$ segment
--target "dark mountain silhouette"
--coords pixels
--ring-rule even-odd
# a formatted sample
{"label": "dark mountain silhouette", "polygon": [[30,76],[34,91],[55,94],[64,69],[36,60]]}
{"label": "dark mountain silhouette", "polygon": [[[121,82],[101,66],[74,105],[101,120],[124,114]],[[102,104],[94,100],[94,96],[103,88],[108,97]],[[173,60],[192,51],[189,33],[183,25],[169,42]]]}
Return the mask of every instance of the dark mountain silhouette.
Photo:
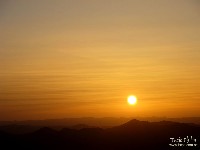
{"label": "dark mountain silhouette", "polygon": [[25,125],[9,124],[11,125],[6,125],[0,126],[0,130],[8,133],[15,134],[21,134],[30,133],[40,129],[42,127],[40,126],[35,126]]}
{"label": "dark mountain silhouette", "polygon": [[[26,149],[33,150],[74,150],[78,149],[95,150],[128,150],[137,149],[141,150],[145,149],[156,150],[193,149],[199,149],[200,141],[200,126],[192,124],[180,123],[172,122],[168,121],[154,122],[140,121],[136,120],[132,120],[128,122],[119,126],[114,127],[106,129],[96,128],[84,128],[77,130],[76,129],[64,128],[59,131],[46,127],[44,127],[34,132],[26,134],[11,134],[3,132],[0,132],[1,149],[17,149],[22,150]],[[184,138],[188,136],[193,136],[197,140],[196,142],[197,146],[189,147],[172,147],[168,146],[173,142],[169,138],[174,138],[176,139],[180,137]]]}
{"label": "dark mountain silhouette", "polygon": [[96,126],[91,126],[84,124],[79,124],[75,125],[68,128],[74,129],[81,130],[79,129],[90,128],[94,128]]}
{"label": "dark mountain silhouette", "polygon": [[132,119],[130,118],[118,118],[108,117],[98,118],[88,117],[85,117],[81,118],[73,118],[55,119],[38,120],[34,120],[18,121],[0,121],[0,125],[2,126],[9,125],[13,125],[13,124],[17,125],[42,126],[54,126],[65,127],[69,127],[74,126],[78,124],[83,124],[91,126],[97,126],[102,127],[106,126],[107,127],[116,126],[124,123]]}
{"label": "dark mountain silhouette", "polygon": [[[46,126],[63,128],[64,127],[70,127],[74,126],[78,124],[84,124],[90,126],[97,126],[103,128],[107,127],[118,126],[127,122],[133,119],[134,118],[119,118],[109,117],[97,118],[89,117],[86,117],[82,118],[73,118],[55,119],[37,120],[16,121],[0,121],[0,126],[15,125],[20,125],[33,126],[42,127]],[[191,123],[200,124],[200,117],[191,117],[175,118],[157,117],[139,117],[135,118],[135,119],[143,121],[156,122],[164,120],[169,121],[184,123]]]}

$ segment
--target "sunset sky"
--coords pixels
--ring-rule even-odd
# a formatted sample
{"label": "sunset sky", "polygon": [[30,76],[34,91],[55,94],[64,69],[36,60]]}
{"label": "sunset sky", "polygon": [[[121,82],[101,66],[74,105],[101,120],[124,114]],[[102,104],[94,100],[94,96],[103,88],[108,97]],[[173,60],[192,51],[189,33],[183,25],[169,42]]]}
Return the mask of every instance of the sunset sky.
{"label": "sunset sky", "polygon": [[[0,120],[21,120],[76,117],[131,117],[140,116],[177,117],[200,116],[200,1],[196,0],[28,0],[0,0]],[[127,96],[132,95],[137,96],[138,100],[137,104],[133,106],[127,105]]]}

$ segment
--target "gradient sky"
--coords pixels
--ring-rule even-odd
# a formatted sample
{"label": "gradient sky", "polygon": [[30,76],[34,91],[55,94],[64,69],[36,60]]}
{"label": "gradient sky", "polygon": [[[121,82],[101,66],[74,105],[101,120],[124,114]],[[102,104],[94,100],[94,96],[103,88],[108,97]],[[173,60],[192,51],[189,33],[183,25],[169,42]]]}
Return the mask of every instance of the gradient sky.
{"label": "gradient sky", "polygon": [[[0,2],[0,120],[13,120],[59,118],[74,117],[106,117],[110,116],[117,117],[152,116],[180,117],[195,116],[200,116],[200,1],[194,0],[75,0],[2,0]],[[132,94],[138,96],[138,102],[136,106],[129,106],[126,101],[127,96]]]}

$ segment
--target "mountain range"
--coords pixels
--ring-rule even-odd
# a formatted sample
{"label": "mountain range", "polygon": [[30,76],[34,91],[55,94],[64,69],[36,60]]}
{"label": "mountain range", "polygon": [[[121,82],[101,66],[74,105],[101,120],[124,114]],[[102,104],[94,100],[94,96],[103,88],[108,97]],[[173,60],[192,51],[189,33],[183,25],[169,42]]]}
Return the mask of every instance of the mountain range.
{"label": "mountain range", "polygon": [[[182,123],[167,121],[151,122],[145,121],[141,121],[134,119],[120,125],[103,129],[104,128],[85,126],[81,126],[84,128],[78,128],[74,129],[70,128],[64,128],[59,130],[53,129],[49,127],[41,127],[41,128],[29,133],[14,134],[3,131],[2,132],[0,128],[0,138],[1,148],[8,150],[13,149],[26,150],[24,149],[33,150],[77,150],[81,149],[88,150],[141,150],[145,149],[154,150],[187,149],[191,149],[191,150],[200,148],[200,125],[189,123]],[[182,146],[179,145],[182,144]]]}

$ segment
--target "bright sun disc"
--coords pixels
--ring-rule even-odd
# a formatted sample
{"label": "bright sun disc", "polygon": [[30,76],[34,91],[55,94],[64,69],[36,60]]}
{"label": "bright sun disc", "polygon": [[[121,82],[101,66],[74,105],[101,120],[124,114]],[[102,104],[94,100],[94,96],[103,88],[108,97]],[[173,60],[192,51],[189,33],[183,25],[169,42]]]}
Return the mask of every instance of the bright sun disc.
{"label": "bright sun disc", "polygon": [[133,105],[137,103],[137,99],[136,96],[129,96],[128,99],[128,103],[131,105]]}

